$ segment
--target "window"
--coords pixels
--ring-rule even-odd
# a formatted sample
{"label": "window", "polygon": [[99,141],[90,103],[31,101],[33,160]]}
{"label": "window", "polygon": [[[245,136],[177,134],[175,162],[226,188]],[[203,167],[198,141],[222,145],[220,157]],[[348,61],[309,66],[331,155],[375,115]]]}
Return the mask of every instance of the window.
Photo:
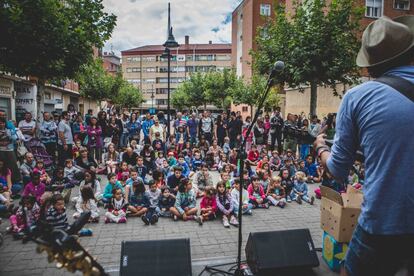
{"label": "window", "polygon": [[156,72],[156,68],[154,67],[146,67],[142,69],[144,70],[142,71],[147,72]]}
{"label": "window", "polygon": [[[170,78],[170,83],[180,83],[186,80],[184,79],[186,78]],[[168,83],[168,78],[157,78],[157,83]]]}
{"label": "window", "polygon": [[53,99],[52,98],[51,93],[45,92],[44,95],[44,99],[49,100]]}
{"label": "window", "polygon": [[166,99],[156,99],[156,104],[159,105],[167,105],[168,104],[168,100]]}
{"label": "window", "polygon": [[142,61],[149,62],[151,62],[156,61],[156,57],[154,56],[144,56],[143,58],[142,56]]}
{"label": "window", "polygon": [[128,73],[135,72],[140,72],[141,71],[139,67],[130,67],[126,69],[127,74]]}
{"label": "window", "polygon": [[156,80],[152,78],[150,78],[142,80],[146,83],[155,83]]}
{"label": "window", "polygon": [[215,61],[215,55],[210,54],[212,55],[196,55],[195,58],[196,61]]}
{"label": "window", "polygon": [[[161,56],[160,56],[159,60],[162,62],[167,62],[168,60],[169,59]],[[173,61],[177,61],[177,56],[175,55],[171,55],[171,59],[169,60]]]}
{"label": "window", "polygon": [[128,82],[134,84],[139,83],[142,81],[139,79],[129,79],[127,80]]}
{"label": "window", "polygon": [[247,106],[243,106],[242,108],[242,112],[248,112],[248,107]]}
{"label": "window", "polygon": [[270,16],[271,14],[271,5],[269,4],[261,4],[260,7],[260,15],[265,16]]}
{"label": "window", "polygon": [[366,0],[366,9],[365,16],[367,17],[378,18],[382,16],[383,12],[383,0]]}
{"label": "window", "polygon": [[410,8],[410,0],[394,0],[394,9],[409,10]]}
{"label": "window", "polygon": [[[168,88],[157,88],[156,90],[156,94],[168,94]],[[170,88],[170,93],[173,93],[175,90],[175,88]]]}
{"label": "window", "polygon": [[231,55],[216,55],[216,60],[219,61],[227,61],[231,60]]}
{"label": "window", "polygon": [[140,57],[128,57],[127,60],[127,62],[139,62],[140,61]]}

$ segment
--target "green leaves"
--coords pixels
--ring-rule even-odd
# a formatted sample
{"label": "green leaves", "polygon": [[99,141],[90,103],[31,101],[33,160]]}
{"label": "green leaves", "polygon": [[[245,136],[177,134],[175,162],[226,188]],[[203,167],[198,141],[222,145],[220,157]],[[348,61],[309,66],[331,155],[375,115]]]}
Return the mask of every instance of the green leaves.
{"label": "green leaves", "polygon": [[[278,80],[292,87],[314,83],[332,87],[336,92],[336,83],[352,84],[356,82],[359,76],[359,71],[354,62],[359,48],[358,33],[360,28],[359,21],[362,15],[362,11],[356,0],[349,0],[333,1],[328,5],[325,0],[304,0],[297,2],[294,6],[295,13],[291,16],[287,15],[284,6],[280,5],[275,8],[276,15],[275,19],[266,25],[266,37],[260,36],[256,38],[258,50],[253,53],[254,69],[260,74],[265,74],[271,70],[274,60],[284,60],[286,65],[284,72],[278,76]],[[317,106],[311,106],[311,111],[313,114]]]}
{"label": "green leaves", "polygon": [[102,0],[67,0],[63,1],[49,0],[26,1],[12,0],[0,0],[0,8],[0,64],[0,70],[23,76],[31,75],[43,79],[60,79],[73,78],[81,66],[91,61],[93,57],[92,47],[101,48],[105,40],[109,38],[115,25],[116,17],[103,12]]}
{"label": "green leaves", "polygon": [[120,73],[115,76],[113,76],[106,72],[103,67],[103,61],[98,58],[87,64],[82,66],[76,76],[76,80],[79,84],[80,88],[80,92],[82,96],[90,99],[98,100],[111,99],[114,104],[124,107],[138,107],[143,101],[143,97],[141,92],[131,84],[122,78],[122,74]]}

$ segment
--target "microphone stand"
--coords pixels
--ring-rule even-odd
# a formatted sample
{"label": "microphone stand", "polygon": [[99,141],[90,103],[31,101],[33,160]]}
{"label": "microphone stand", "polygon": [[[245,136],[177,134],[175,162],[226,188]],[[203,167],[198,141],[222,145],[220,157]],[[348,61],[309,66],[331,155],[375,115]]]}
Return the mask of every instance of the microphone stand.
{"label": "microphone stand", "polygon": [[[245,150],[246,143],[247,139],[243,139],[243,140],[239,147],[238,157],[239,167],[239,177],[240,181],[239,196],[238,219],[239,223],[238,232],[238,251],[236,264],[236,268],[232,267],[227,271],[218,269],[215,267],[235,264],[231,263],[222,264],[214,266],[207,266],[200,272],[199,276],[203,274],[204,271],[209,270],[215,271],[215,272],[229,275],[242,276],[244,275],[243,269],[241,268],[242,262],[241,258],[242,252],[242,225],[243,201],[244,181],[243,177],[244,163],[247,157]],[[276,62],[268,78],[266,88],[261,97],[258,104],[254,117],[249,126],[245,136],[249,137],[254,125],[256,122],[260,114],[260,110],[264,107],[264,103],[273,84],[273,79],[277,71],[283,70],[284,64],[281,68],[277,68],[277,62]],[[234,273],[230,272],[234,270]]]}

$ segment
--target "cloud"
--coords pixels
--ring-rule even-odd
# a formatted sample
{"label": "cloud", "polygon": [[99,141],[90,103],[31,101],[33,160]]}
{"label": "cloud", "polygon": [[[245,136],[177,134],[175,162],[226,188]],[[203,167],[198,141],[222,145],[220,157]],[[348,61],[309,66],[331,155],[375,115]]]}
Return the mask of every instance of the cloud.
{"label": "cloud", "polygon": [[[120,51],[151,44],[161,44],[165,42],[167,33],[167,14],[168,0],[103,0],[106,12],[114,13],[117,17],[117,25],[114,30],[111,38],[105,45],[105,50],[113,49],[116,53],[120,54]],[[176,39],[179,43],[184,43],[184,35],[190,35],[190,43],[208,43],[209,40],[219,43],[227,43],[231,42],[231,13],[242,0],[170,0],[171,4],[171,16],[174,35]]]}

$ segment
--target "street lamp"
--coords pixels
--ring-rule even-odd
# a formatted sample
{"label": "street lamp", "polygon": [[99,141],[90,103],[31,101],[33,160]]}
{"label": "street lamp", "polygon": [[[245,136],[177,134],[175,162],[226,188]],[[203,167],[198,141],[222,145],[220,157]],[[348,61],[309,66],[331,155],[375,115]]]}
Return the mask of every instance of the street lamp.
{"label": "street lamp", "polygon": [[163,45],[165,48],[164,53],[160,56],[163,58],[167,58],[167,76],[168,80],[167,93],[167,122],[168,126],[167,129],[168,137],[169,137],[171,132],[170,129],[170,112],[171,114],[170,105],[170,75],[171,67],[170,69],[171,63],[170,65],[171,57],[171,52],[170,48],[175,48],[179,47],[179,45],[175,39],[172,30],[170,15],[170,3],[168,3],[168,27],[167,40]]}
{"label": "street lamp", "polygon": [[151,97],[151,108],[153,111],[154,105],[154,96],[155,98],[154,93],[154,85],[152,85],[152,89],[151,92],[152,90]]}

